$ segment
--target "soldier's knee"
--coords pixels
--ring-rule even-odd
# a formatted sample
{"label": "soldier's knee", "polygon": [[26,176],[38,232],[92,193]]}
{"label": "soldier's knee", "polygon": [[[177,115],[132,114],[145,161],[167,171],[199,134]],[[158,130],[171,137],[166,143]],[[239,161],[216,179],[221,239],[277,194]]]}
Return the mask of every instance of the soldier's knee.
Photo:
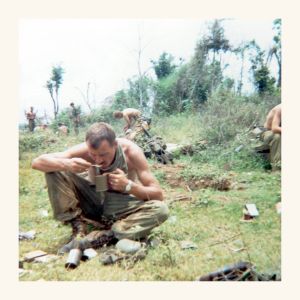
{"label": "soldier's knee", "polygon": [[47,172],[45,173],[44,173],[47,184],[49,184],[49,182],[52,182],[56,176],[57,175],[53,172]]}
{"label": "soldier's knee", "polygon": [[55,181],[59,178],[61,177],[61,176],[60,172],[45,172],[44,175],[45,173],[45,178],[48,184],[49,183]]}
{"label": "soldier's knee", "polygon": [[279,134],[274,134],[272,138],[272,140],[270,144],[271,147],[275,145],[279,145],[281,142],[281,135]]}
{"label": "soldier's knee", "polygon": [[280,141],[281,137],[281,134],[274,134],[273,139],[275,141]]}
{"label": "soldier's knee", "polygon": [[168,219],[169,213],[169,209],[166,203],[165,203],[161,201],[157,201],[158,208],[158,212],[159,218],[162,222]]}

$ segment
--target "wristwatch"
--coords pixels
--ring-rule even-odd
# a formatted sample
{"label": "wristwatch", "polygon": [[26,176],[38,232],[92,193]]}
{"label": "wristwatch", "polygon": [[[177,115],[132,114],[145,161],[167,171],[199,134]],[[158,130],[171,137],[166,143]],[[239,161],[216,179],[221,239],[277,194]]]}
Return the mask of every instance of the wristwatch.
{"label": "wristwatch", "polygon": [[132,187],[132,183],[134,183],[130,180],[128,180],[128,184],[126,185],[125,190],[126,193],[130,192],[130,191]]}

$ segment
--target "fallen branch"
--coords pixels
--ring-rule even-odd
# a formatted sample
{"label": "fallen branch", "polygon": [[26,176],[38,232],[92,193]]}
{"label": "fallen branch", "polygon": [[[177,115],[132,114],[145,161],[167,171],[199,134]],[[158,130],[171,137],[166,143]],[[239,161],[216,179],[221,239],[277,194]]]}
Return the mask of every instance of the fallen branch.
{"label": "fallen branch", "polygon": [[188,201],[192,200],[192,196],[182,195],[180,195],[168,201],[169,204],[174,202],[177,201],[183,201],[190,200]]}
{"label": "fallen branch", "polygon": [[239,233],[231,237],[221,241],[219,241],[209,245],[209,247],[219,244],[225,243],[226,242],[242,234]]}
{"label": "fallen branch", "polygon": [[188,185],[186,185],[187,190],[191,193],[192,193],[192,191]]}

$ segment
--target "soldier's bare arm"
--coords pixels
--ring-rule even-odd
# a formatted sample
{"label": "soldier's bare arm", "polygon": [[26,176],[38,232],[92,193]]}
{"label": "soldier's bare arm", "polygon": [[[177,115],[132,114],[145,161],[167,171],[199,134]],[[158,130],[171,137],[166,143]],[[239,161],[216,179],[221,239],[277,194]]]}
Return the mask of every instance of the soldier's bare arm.
{"label": "soldier's bare arm", "polygon": [[275,133],[277,133],[281,134],[281,107],[278,107],[275,111],[274,116],[272,122],[271,130]]}
{"label": "soldier's bare arm", "polygon": [[135,145],[130,151],[129,158],[133,163],[135,169],[139,180],[142,184],[133,183],[130,193],[140,199],[149,200],[163,200],[163,192],[158,182],[150,170],[146,159],[141,149]]}
{"label": "soldier's bare arm", "polygon": [[[133,195],[139,199],[146,200],[163,200],[163,193],[158,182],[150,171],[145,157],[141,149],[136,145],[131,145],[129,150],[127,151],[127,155],[130,165],[132,169],[137,175],[140,182],[139,183],[133,182],[132,183],[129,193]],[[125,192],[125,187],[129,184],[129,179],[122,170],[118,169],[114,172],[109,174],[109,182],[112,189],[121,192]]]}
{"label": "soldier's bare arm", "polygon": [[128,127],[130,127],[130,123],[132,123],[130,121],[129,114],[125,113],[123,113],[123,117],[126,122],[126,127],[130,128]]}
{"label": "soldier's bare arm", "polygon": [[87,153],[85,144],[80,144],[69,149],[63,152],[61,152],[46,154],[41,155],[33,160],[32,164],[32,168],[38,170],[45,172],[62,171],[69,171],[75,173],[83,172],[91,166],[91,163],[86,160],[86,153]]}

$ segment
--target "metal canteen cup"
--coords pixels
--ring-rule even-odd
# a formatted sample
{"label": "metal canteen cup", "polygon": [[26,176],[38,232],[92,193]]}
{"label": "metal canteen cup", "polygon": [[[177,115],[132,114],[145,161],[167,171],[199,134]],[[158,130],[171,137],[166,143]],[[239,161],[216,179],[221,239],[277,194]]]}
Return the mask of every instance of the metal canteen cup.
{"label": "metal canteen cup", "polygon": [[105,175],[96,175],[95,178],[96,192],[100,192],[107,191],[108,189],[108,178],[107,174]]}
{"label": "metal canteen cup", "polygon": [[82,255],[82,251],[79,249],[72,249],[69,253],[67,260],[67,262],[65,264],[65,268],[70,269],[75,269],[80,263],[80,262]]}

